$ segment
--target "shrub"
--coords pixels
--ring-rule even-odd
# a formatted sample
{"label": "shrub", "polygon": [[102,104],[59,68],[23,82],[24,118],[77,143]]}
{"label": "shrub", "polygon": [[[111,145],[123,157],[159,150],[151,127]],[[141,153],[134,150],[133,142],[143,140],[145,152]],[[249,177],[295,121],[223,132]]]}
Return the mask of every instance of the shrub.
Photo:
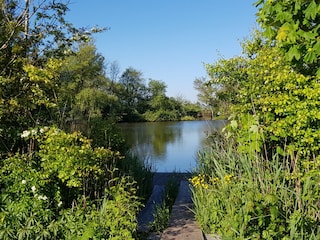
{"label": "shrub", "polygon": [[120,174],[115,167],[115,162],[121,159],[119,153],[103,148],[92,148],[89,140],[78,133],[68,134],[56,128],[41,128],[23,132],[21,137],[27,140],[29,152],[18,154],[2,159],[0,165],[0,184],[1,188],[0,197],[0,239],[111,239],[133,239],[137,223],[136,216],[141,205],[138,199],[136,189],[136,182],[129,177],[116,177]]}

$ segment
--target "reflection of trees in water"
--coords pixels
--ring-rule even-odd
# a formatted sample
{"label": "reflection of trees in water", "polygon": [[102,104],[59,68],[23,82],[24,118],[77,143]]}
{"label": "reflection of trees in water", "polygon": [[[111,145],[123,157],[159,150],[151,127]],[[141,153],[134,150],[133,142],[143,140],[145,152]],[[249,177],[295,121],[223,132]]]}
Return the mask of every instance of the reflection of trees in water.
{"label": "reflection of trees in water", "polygon": [[210,147],[213,141],[219,141],[220,136],[221,132],[220,132],[222,128],[226,125],[227,121],[223,120],[217,121],[217,120],[215,121],[211,121],[206,124],[203,125],[202,132],[204,133],[205,137],[202,138],[200,146],[203,148]]}
{"label": "reflection of trees in water", "polygon": [[153,132],[154,136],[152,143],[153,147],[154,155],[158,157],[165,155],[166,151],[166,148],[169,143],[173,143],[181,138],[182,132],[181,128],[179,127],[175,127],[174,125],[170,125],[166,124],[162,124],[156,125]]}
{"label": "reflection of trees in water", "polygon": [[162,122],[158,123],[144,123],[131,124],[127,126],[122,127],[122,131],[125,139],[131,147],[132,154],[136,154],[140,158],[147,160],[152,156],[153,156],[160,160],[164,160],[166,157],[166,148],[169,143],[173,143],[177,141],[181,138],[182,134],[182,129],[175,123],[165,123]]}

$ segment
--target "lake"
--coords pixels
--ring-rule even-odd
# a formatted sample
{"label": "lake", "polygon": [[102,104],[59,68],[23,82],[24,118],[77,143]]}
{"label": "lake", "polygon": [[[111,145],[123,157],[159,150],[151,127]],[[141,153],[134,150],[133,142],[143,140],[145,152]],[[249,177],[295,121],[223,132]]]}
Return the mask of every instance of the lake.
{"label": "lake", "polygon": [[208,132],[209,134],[214,129],[223,127],[225,122],[226,121],[191,121],[169,122],[154,122],[132,123],[123,123],[119,124],[123,136],[129,145],[132,153],[136,155],[145,162],[145,164],[151,165],[154,172],[189,172],[194,170],[197,164],[197,154],[203,145]]}

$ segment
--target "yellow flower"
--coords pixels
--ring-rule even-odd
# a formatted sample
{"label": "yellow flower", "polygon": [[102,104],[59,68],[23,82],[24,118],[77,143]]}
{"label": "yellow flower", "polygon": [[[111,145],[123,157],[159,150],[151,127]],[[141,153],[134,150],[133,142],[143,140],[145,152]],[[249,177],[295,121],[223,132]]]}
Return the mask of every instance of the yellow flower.
{"label": "yellow flower", "polygon": [[228,184],[229,183],[230,183],[233,176],[232,174],[228,174],[230,175],[225,175],[224,178],[224,182]]}
{"label": "yellow flower", "polygon": [[210,178],[210,181],[212,185],[217,185],[215,184],[219,183],[220,179],[217,177],[213,178]]}
{"label": "yellow flower", "polygon": [[205,188],[203,189],[208,189],[209,187],[209,186],[206,180],[208,178],[203,174],[199,174],[199,175],[192,177],[194,178],[189,179],[189,180],[191,183],[195,188],[200,187]]}

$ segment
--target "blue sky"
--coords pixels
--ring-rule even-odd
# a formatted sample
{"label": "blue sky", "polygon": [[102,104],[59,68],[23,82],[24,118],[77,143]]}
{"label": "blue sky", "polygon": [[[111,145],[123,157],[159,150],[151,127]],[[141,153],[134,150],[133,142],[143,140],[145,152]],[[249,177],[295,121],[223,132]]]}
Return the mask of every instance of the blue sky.
{"label": "blue sky", "polygon": [[69,6],[70,10],[67,16],[68,20],[78,27],[88,27],[97,26],[110,28],[106,32],[95,35],[95,41],[98,52],[105,57],[107,62],[118,61],[122,73],[126,68],[131,67],[142,72],[145,79],[163,80],[167,85],[167,96],[174,97],[181,96],[193,102],[197,100],[197,92],[193,87],[193,81],[197,78],[206,76],[204,63],[213,63],[221,57],[228,58],[241,54],[241,48],[240,43],[245,37],[249,37],[255,25],[257,9],[253,6],[254,0],[147,0],[72,0]]}

